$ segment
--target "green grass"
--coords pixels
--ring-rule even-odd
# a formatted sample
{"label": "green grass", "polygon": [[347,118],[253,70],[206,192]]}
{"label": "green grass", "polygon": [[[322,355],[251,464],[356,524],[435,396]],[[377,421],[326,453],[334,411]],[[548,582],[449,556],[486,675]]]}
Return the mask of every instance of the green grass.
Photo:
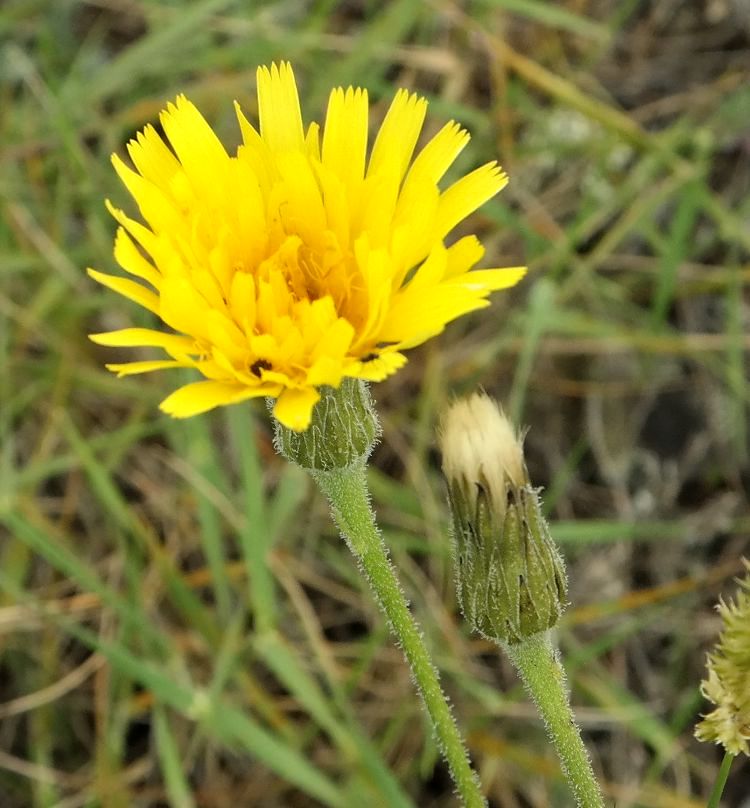
{"label": "green grass", "polygon": [[[98,806],[438,806],[455,804],[451,786],[412,690],[406,667],[311,483],[274,454],[265,408],[242,405],[179,423],[161,416],[156,404],[175,385],[168,373],[118,381],[102,368],[114,353],[89,343],[87,333],[148,322],[144,314],[87,279],[85,266],[111,271],[113,226],[102,200],[127,204],[108,158],[180,91],[195,101],[229,145],[239,140],[231,103],[237,97],[253,117],[255,67],[276,58],[293,60],[307,119],[320,118],[331,85],[368,86],[377,119],[397,85],[427,94],[432,132],[453,116],[474,135],[456,170],[500,157],[512,183],[471,222],[487,246],[486,266],[527,263],[532,271],[521,286],[414,352],[406,369],[373,389],[385,430],[370,471],[374,501],[385,536],[494,806],[565,806],[569,798],[543,733],[509,666],[492,647],[468,633],[456,612],[444,497],[435,451],[435,423],[450,397],[484,387],[530,430],[526,443],[533,480],[545,486],[552,527],[568,559],[573,604],[559,631],[577,710],[608,795],[621,807],[686,808],[706,804],[721,756],[692,739],[705,655],[719,629],[711,608],[748,548],[748,317],[750,174],[746,157],[749,40],[738,16],[707,24],[698,5],[603,2],[589,15],[586,4],[488,0],[465,3],[372,2],[242,3],[230,0],[106,2],[6,0],[0,7],[0,802],[3,808]],[[738,763],[726,789],[728,804],[738,803],[748,771]]]}

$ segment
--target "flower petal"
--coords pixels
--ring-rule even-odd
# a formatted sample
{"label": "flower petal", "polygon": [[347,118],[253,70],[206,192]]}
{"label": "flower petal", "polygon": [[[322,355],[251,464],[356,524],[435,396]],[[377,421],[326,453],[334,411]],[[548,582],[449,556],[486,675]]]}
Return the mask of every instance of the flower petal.
{"label": "flower petal", "polygon": [[445,281],[446,284],[460,285],[468,289],[477,290],[483,290],[489,292],[509,288],[517,284],[527,273],[527,267],[508,267],[477,270],[473,270],[462,275],[451,278]]}
{"label": "flower petal", "polygon": [[206,316],[210,308],[206,300],[199,292],[194,284],[186,277],[165,278],[162,285],[160,303],[160,315],[164,322],[176,330],[204,340],[210,342],[209,329]]}
{"label": "flower petal", "polygon": [[288,389],[283,391],[276,402],[273,413],[278,421],[285,426],[296,431],[304,431],[309,426],[313,407],[320,398],[319,392],[313,386],[299,389]]}
{"label": "flower petal", "polygon": [[439,131],[419,153],[415,159],[405,181],[406,189],[413,178],[425,178],[437,184],[470,140],[470,134],[454,121],[450,121]]}
{"label": "flower petal", "polygon": [[422,128],[427,107],[426,99],[402,89],[397,92],[382,124],[374,144],[368,168],[368,177],[385,171],[389,176],[393,173],[399,185],[405,174]]}
{"label": "flower petal", "polygon": [[441,195],[438,206],[437,221],[435,226],[437,235],[442,238],[449,232],[461,221],[504,188],[508,181],[507,175],[494,161],[482,166],[457,181],[452,185]]}
{"label": "flower petal", "polygon": [[161,276],[159,272],[140,252],[122,225],[117,231],[115,239],[114,256],[119,265],[129,273],[150,283],[154,288],[158,289],[161,282]]}
{"label": "flower petal", "polygon": [[152,125],[148,124],[143,131],[138,133],[135,139],[130,141],[127,147],[130,157],[139,173],[147,180],[164,189],[169,188],[173,175],[181,169],[180,164],[174,154],[167,146]]}
{"label": "flower petal", "polygon": [[252,387],[215,381],[199,381],[183,386],[174,392],[161,402],[160,409],[164,412],[176,418],[184,418],[205,412],[219,406],[236,403],[243,400],[251,398],[277,394],[279,389],[277,385],[260,385]]}
{"label": "flower petal", "polygon": [[159,298],[155,293],[147,289],[141,285],[131,280],[114,276],[99,272],[91,268],[87,268],[87,272],[94,280],[142,306],[155,314],[159,315]]}
{"label": "flower petal", "polygon": [[157,347],[162,348],[172,354],[198,354],[199,352],[194,339],[182,335],[166,333],[146,328],[128,328],[109,332],[90,334],[89,339],[97,344],[112,347]]}
{"label": "flower petal", "polygon": [[304,147],[304,134],[299,100],[294,76],[291,66],[288,62],[283,62],[279,65],[272,64],[270,69],[264,66],[257,69],[257,87],[261,137],[274,152],[289,151],[302,151]]}
{"label": "flower petal", "polygon": [[109,370],[116,373],[120,377],[151,372],[157,370],[180,367],[191,367],[190,363],[173,360],[145,360],[125,363],[114,363],[106,364],[105,367]]}
{"label": "flower petal", "polygon": [[364,178],[368,131],[368,98],[366,90],[349,87],[345,92],[342,87],[332,90],[329,100],[323,137],[322,154],[323,165],[332,172],[342,181],[350,200],[357,194]]}
{"label": "flower petal", "polygon": [[346,368],[346,375],[374,382],[381,381],[394,373],[407,363],[407,358],[400,352],[391,350],[366,361],[362,360],[353,363]]}
{"label": "flower petal", "polygon": [[220,140],[195,106],[183,95],[179,95],[174,103],[170,103],[160,117],[163,128],[186,174],[197,191],[212,198],[222,193],[222,186],[229,163],[229,158]]}

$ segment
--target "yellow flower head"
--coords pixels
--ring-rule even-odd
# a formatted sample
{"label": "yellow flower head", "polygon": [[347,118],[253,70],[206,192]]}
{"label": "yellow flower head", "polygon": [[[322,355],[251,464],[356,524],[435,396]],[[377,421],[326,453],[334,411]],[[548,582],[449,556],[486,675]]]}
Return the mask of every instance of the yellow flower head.
{"label": "yellow flower head", "polygon": [[304,131],[294,76],[289,63],[258,68],[259,132],[236,107],[244,144],[231,157],[194,105],[181,95],[160,114],[168,145],[149,125],[127,146],[135,171],[113,155],[114,168],[139,206],[145,225],[108,206],[120,225],[115,242],[115,259],[137,281],[88,270],[94,279],[155,313],[175,334],[135,327],[91,336],[99,345],[162,348],[170,358],[107,366],[122,376],[169,367],[195,367],[206,379],[181,387],[161,403],[163,411],[181,418],[256,396],[277,397],[274,414],[281,423],[295,430],[305,430],[322,385],[338,387],[345,376],[380,381],[406,362],[402,352],[439,333],[450,320],[485,305],[489,292],[514,285],[524,275],[524,268],[471,270],[484,253],[475,235],[462,238],[446,248],[444,238],[463,219],[504,187],[508,178],[494,162],[482,166],[441,191],[437,185],[470,137],[451,121],[412,159],[426,112],[426,99],[398,90],[368,155],[368,100],[366,90],[337,88],[331,92],[323,132],[315,122]]}

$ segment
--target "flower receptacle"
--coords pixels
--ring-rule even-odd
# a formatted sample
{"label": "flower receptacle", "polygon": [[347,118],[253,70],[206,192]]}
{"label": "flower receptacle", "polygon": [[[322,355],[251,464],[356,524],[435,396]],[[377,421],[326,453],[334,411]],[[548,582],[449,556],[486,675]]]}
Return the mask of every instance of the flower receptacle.
{"label": "flower receptacle", "polygon": [[[287,459],[308,470],[323,472],[348,468],[367,459],[381,431],[367,384],[361,380],[346,378],[338,388],[322,387],[320,400],[314,406],[310,424],[305,431],[296,431],[275,420],[275,440],[277,451]],[[272,408],[274,401],[270,400],[268,406]]]}

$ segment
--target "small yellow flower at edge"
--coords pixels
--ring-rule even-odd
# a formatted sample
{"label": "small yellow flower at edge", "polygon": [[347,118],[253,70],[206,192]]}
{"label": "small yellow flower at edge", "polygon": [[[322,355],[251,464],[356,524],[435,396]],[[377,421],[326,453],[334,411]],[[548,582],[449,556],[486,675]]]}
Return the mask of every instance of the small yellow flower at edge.
{"label": "small yellow flower at edge", "polygon": [[277,398],[273,414],[282,424],[299,431],[307,428],[321,386],[338,387],[346,376],[378,382],[397,370],[407,361],[402,352],[441,332],[448,321],[487,304],[488,293],[515,285],[526,272],[522,267],[471,270],[484,254],[476,236],[467,236],[446,247],[444,238],[462,220],[503,188],[508,178],[495,162],[485,164],[441,191],[437,185],[470,138],[454,121],[447,124],[413,157],[426,112],[426,100],[404,90],[397,91],[368,156],[368,98],[365,89],[332,90],[323,130],[315,122],[304,130],[294,76],[289,63],[258,68],[259,132],[235,105],[244,142],[231,157],[194,105],[182,95],[160,115],[167,142],[149,125],[127,146],[135,171],[114,154],[113,166],[140,209],[145,226],[107,203],[119,225],[114,250],[116,260],[135,280],[88,270],[94,279],[156,314],[174,333],[135,327],[90,336],[102,346],[161,348],[169,358],[107,365],[121,376],[172,367],[194,367],[205,379],[178,388],[160,404],[172,416],[185,417],[257,396]]}
{"label": "small yellow flower at edge", "polygon": [[701,683],[701,692],[714,706],[713,710],[703,716],[696,728],[695,734],[698,740],[720,744],[732,755],[744,754],[750,757],[750,562],[743,559],[746,571],[744,578],[738,580],[739,587],[735,598],[727,602],[720,600],[717,609],[722,621],[722,630],[717,643],[707,659],[707,678]]}

